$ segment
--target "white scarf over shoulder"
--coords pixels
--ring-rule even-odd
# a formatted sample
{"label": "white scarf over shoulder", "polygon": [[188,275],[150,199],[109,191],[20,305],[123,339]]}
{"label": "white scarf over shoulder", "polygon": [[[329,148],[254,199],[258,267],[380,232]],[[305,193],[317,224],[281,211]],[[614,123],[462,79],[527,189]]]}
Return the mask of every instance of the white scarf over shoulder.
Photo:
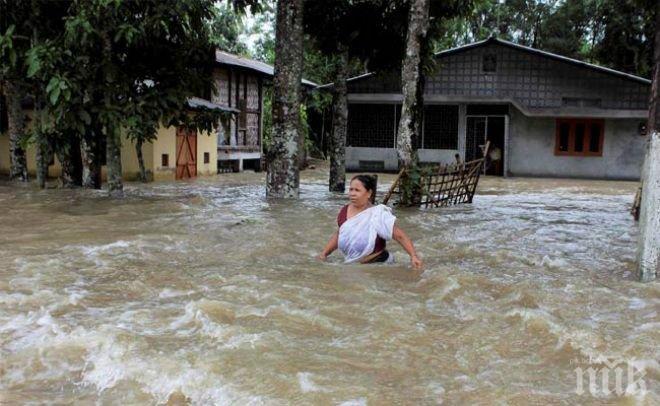
{"label": "white scarf over shoulder", "polygon": [[339,249],[345,257],[345,262],[350,263],[358,261],[362,258],[372,253],[374,249],[377,235],[386,240],[391,240],[396,217],[392,213],[390,208],[384,205],[380,204],[366,209],[345,221],[339,229],[338,244]]}

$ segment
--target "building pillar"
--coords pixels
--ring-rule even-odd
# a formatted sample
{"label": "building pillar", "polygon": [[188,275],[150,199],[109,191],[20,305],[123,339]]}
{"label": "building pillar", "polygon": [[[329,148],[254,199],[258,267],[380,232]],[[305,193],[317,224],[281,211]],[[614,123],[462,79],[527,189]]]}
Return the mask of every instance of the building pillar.
{"label": "building pillar", "polygon": [[461,160],[465,161],[466,137],[466,129],[467,125],[466,110],[467,112],[466,104],[460,103],[458,109],[458,150]]}
{"label": "building pillar", "polygon": [[510,151],[509,144],[509,124],[510,118],[509,114],[504,116],[505,123],[504,130],[504,144],[502,154],[503,152],[503,177],[508,177],[509,169],[509,149]]}
{"label": "building pillar", "polygon": [[643,184],[639,226],[640,230],[638,256],[638,276],[640,281],[647,282],[655,279],[660,269],[660,131],[651,131],[647,153],[642,173]]}

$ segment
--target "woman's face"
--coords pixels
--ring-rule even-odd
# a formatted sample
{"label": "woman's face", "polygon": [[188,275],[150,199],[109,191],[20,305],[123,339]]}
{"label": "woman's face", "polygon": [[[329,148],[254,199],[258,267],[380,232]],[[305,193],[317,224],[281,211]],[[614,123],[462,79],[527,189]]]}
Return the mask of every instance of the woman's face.
{"label": "woman's face", "polygon": [[369,202],[372,192],[367,190],[359,179],[355,179],[350,182],[349,191],[349,198],[352,203],[358,206],[362,206],[367,204]]}

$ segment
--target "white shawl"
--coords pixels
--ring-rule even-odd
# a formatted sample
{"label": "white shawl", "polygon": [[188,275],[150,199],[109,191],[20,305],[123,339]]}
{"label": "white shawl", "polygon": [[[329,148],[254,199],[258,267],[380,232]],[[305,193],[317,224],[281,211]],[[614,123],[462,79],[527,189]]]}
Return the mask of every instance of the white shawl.
{"label": "white shawl", "polygon": [[345,221],[339,229],[338,244],[339,249],[345,257],[345,263],[352,263],[358,261],[373,252],[377,235],[386,240],[391,240],[396,217],[391,212],[391,208],[381,204],[366,209]]}

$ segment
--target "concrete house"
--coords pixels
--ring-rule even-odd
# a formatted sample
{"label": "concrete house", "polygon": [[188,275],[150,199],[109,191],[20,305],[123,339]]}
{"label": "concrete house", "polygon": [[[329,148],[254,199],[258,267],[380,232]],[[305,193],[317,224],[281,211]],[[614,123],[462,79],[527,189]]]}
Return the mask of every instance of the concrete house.
{"label": "concrete house", "polygon": [[[480,146],[489,140],[501,157],[500,162],[490,167],[489,174],[508,176],[534,176],[615,179],[639,179],[644,153],[648,100],[651,82],[643,78],[494,38],[436,53],[438,68],[436,74],[426,78],[424,95],[425,101],[422,137],[415,141],[421,162],[453,162],[456,152],[466,161],[482,156]],[[397,170],[396,135],[402,100],[399,72],[390,74],[365,74],[348,80],[349,105],[346,164],[348,170]]]}

